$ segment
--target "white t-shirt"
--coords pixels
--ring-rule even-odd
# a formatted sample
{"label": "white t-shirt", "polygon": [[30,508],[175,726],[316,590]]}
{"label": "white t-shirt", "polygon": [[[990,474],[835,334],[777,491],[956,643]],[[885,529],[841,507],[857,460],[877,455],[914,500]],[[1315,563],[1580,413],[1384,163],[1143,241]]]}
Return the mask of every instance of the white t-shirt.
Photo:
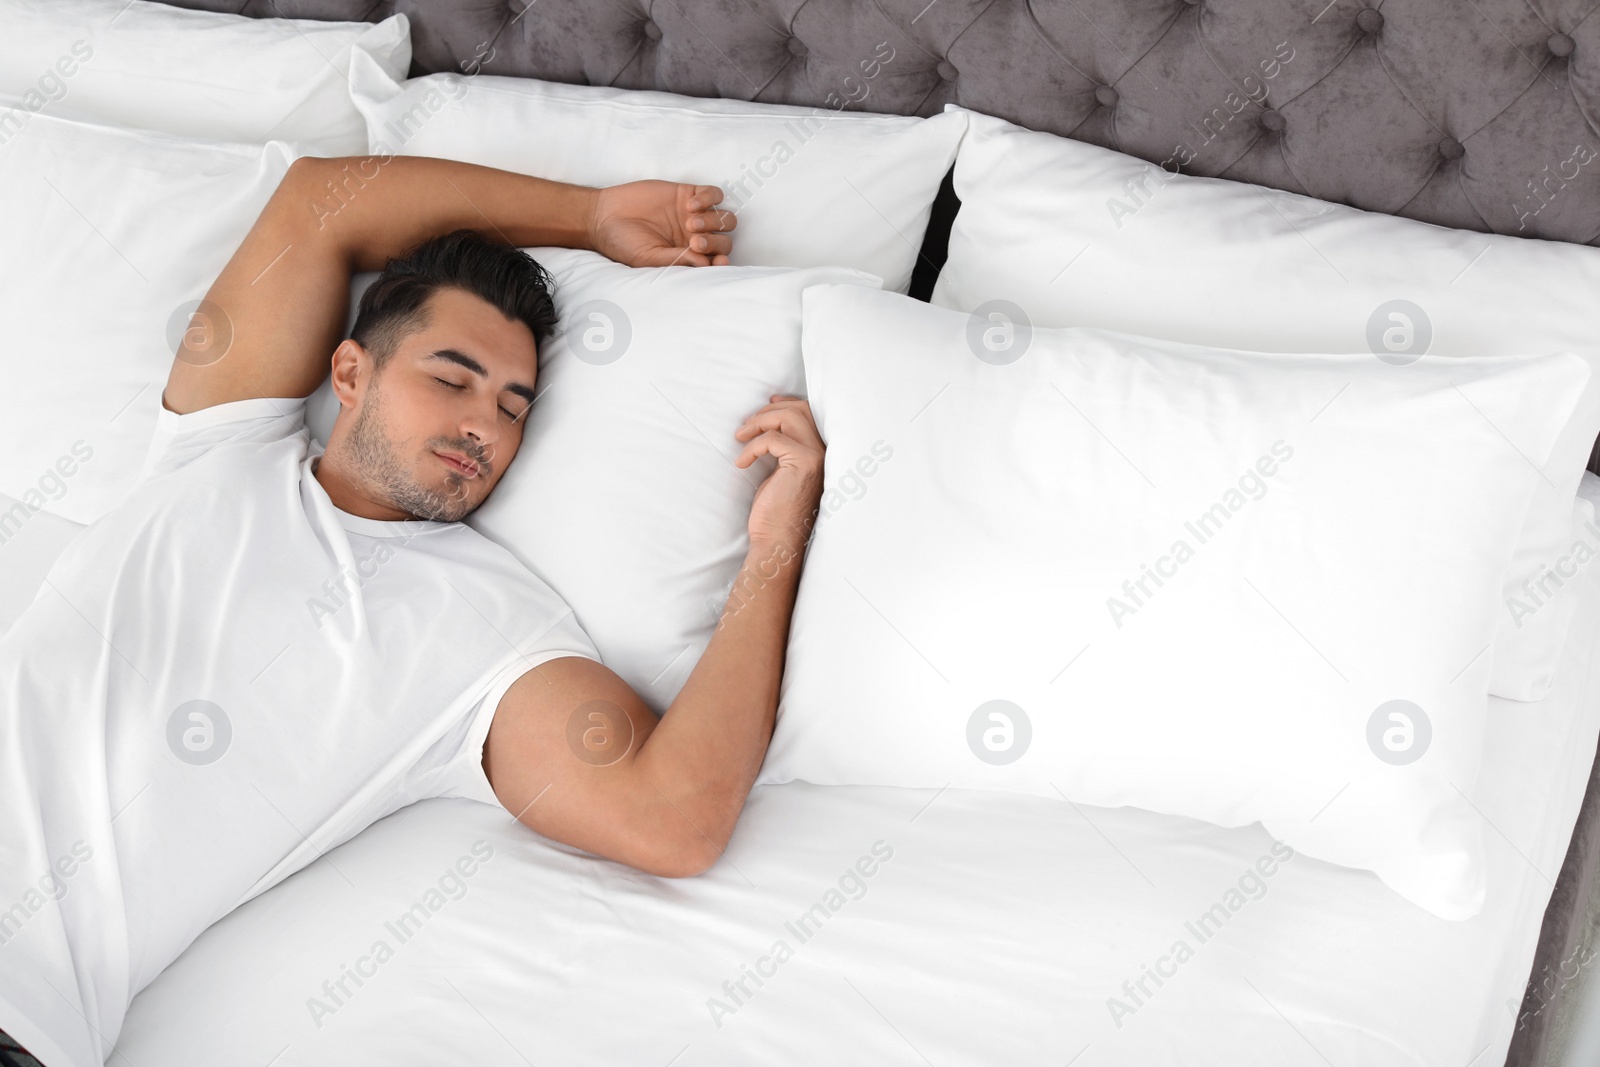
{"label": "white t-shirt", "polygon": [[88,528],[52,567],[37,597],[0,642],[0,1026],[46,1062],[99,1067],[117,1038],[128,1002],[210,924],[378,819],[420,798],[459,795],[497,804],[481,767],[482,746],[501,695],[521,674],[552,658],[600,655],[559,595],[505,550],[462,523],[369,520],[337,509],[312,472],[322,449],[305,430],[303,399],[262,398],[227,403],[182,416],[162,409],[146,466],[126,502]]}

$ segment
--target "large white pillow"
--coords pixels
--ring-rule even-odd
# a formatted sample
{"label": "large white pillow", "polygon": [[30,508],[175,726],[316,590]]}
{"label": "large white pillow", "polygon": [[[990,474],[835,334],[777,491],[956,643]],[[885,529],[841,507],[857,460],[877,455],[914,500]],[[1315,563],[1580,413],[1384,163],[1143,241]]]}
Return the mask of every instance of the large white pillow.
{"label": "large white pillow", "polygon": [[595,187],[651,178],[719,185],[738,217],[731,263],[804,267],[837,264],[873,273],[898,292],[908,288],[933,201],[967,124],[964,113],[916,118],[560,84],[513,77],[441,74],[401,82],[358,56],[352,63],[351,92],[369,125],[370,150],[381,155],[424,155],[450,158]]}
{"label": "large white pillow", "polygon": [[[945,307],[1022,317],[1035,326],[1092,326],[1208,345],[1283,352],[1371,352],[1400,363],[1423,353],[1474,356],[1571,350],[1600,365],[1600,248],[1450,229],[1233,181],[1175,175],[1135,157],[1020,127],[980,113],[967,112],[971,125],[955,164],[954,185],[961,204],[932,301]],[[1505,576],[1498,636],[1493,645],[1492,693],[1518,700],[1542,699],[1552,681],[1576,599],[1558,592],[1572,574],[1570,556],[1589,512],[1576,510],[1576,488],[1595,439],[1574,429],[1600,410],[1600,375],[1596,375],[1569,429],[1551,455],[1515,561]]]}
{"label": "large white pillow", "polygon": [[19,134],[33,114],[41,112],[211,139],[262,143],[274,139],[299,141],[306,150],[325,155],[360,154],[367,149],[365,124],[350,100],[347,80],[352,54],[360,53],[377,67],[403,78],[412,57],[407,15],[397,14],[378,24],[244,16],[186,9],[144,0],[0,0],[0,109],[0,142]]}
{"label": "large white pillow", "polygon": [[[775,394],[806,395],[800,348],[800,292],[811,284],[838,283],[878,288],[878,277],[846,268],[702,267],[628,268],[591,251],[539,246],[525,250],[553,274],[561,331],[541,346],[536,394],[521,448],[489,499],[465,521],[505,547],[561,594],[608,664],[659,714],[674,700],[710,639],[748,547],[747,523],[756,488],[776,463],[766,456],[742,471],[731,463],[745,447],[733,431]],[[324,442],[338,406],[326,382],[309,403],[313,434]],[[376,273],[356,277],[352,305]]]}
{"label": "large white pillow", "polygon": [[[0,244],[0,349],[7,385],[0,392],[0,425],[4,425],[5,461],[0,464],[0,492],[24,502],[30,516],[43,509],[78,523],[91,523],[122,500],[145,459],[173,355],[193,311],[271,196],[293,158],[290,146],[195,141],[148,131],[81,123],[45,113],[33,116],[24,135],[0,144]],[[9,536],[24,518],[8,510],[0,534]]]}
{"label": "large white pillow", "polygon": [[985,345],[987,321],[862,287],[822,286],[805,292],[803,349],[812,407],[825,440],[830,484],[867,455],[881,460],[862,491],[819,523],[798,594],[775,736],[759,781],[1010,789],[1109,807],[1128,805],[1235,827],[1255,821],[1308,855],[1375,872],[1399,893],[1442,918],[1466,919],[1483,904],[1481,818],[1464,795],[1479,768],[1490,667],[1480,651],[1497,624],[1499,584],[1527,509],[1544,459],[1591,373],[1573,354],[1383,364],[1367,355],[1277,355],[1201,347],[1089,329],[1034,329],[1026,344],[1000,353]]}

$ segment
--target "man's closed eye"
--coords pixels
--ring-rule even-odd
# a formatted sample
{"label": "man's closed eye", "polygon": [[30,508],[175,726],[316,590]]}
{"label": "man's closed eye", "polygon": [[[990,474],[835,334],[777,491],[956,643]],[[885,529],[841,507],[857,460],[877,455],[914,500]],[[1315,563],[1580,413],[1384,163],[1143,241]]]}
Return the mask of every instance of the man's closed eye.
{"label": "man's closed eye", "polygon": [[[434,380],[440,384],[454,390],[461,390],[466,388],[466,386],[450,382],[446,380],[434,377]],[[515,421],[520,417],[501,406],[499,410],[508,417]]]}

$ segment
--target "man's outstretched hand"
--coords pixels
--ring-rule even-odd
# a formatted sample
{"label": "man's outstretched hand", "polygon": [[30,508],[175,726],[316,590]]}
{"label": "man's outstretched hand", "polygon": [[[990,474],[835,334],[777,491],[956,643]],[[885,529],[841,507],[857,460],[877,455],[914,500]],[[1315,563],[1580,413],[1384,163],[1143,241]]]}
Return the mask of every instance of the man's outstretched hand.
{"label": "man's outstretched hand", "polygon": [[634,267],[727,265],[731,245],[730,233],[738,222],[733,212],[714,208],[724,197],[719,187],[643,179],[601,189],[596,197],[590,229],[592,247],[612,260]]}

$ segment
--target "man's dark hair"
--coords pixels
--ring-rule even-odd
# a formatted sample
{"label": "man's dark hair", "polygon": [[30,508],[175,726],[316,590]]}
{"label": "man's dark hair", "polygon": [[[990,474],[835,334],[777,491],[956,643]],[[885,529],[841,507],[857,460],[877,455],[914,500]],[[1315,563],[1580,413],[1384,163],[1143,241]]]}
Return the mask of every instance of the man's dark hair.
{"label": "man's dark hair", "polygon": [[429,325],[427,300],[441,288],[454,288],[477,295],[501,311],[509,320],[522,320],[532,331],[536,344],[541,344],[554,330],[558,320],[553,298],[554,281],[546,269],[522,251],[494,240],[477,231],[465,228],[425,240],[387,261],[380,276],[364,292],[350,337],[373,355],[376,368],[381,368],[406,336]]}

